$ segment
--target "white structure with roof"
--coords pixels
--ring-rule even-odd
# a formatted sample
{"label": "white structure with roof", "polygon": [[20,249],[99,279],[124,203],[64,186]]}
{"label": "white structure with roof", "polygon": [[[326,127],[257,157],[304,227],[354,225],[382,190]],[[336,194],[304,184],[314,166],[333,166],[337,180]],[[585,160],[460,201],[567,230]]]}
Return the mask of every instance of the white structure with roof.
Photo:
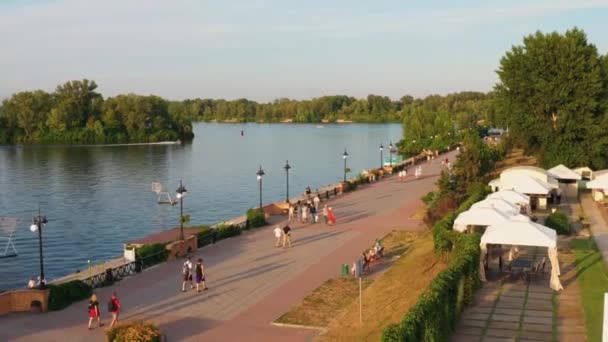
{"label": "white structure with roof", "polygon": [[499,198],[486,198],[486,199],[478,202],[472,205],[470,209],[483,208],[493,208],[509,216],[520,214],[521,211],[519,206]]}
{"label": "white structure with roof", "polygon": [[490,244],[520,246],[528,246],[547,247],[549,258],[551,265],[551,272],[550,287],[556,291],[562,290],[563,288],[559,279],[560,271],[557,255],[557,236],[555,230],[549,228],[545,226],[526,220],[518,218],[513,219],[487,227],[481,239],[480,245],[481,249],[480,268],[480,280],[486,281],[484,265],[484,261],[487,257],[487,245]]}
{"label": "white structure with roof", "polygon": [[489,183],[493,191],[508,190],[513,190],[531,196],[530,204],[532,209],[538,208],[542,209],[546,209],[547,205],[547,199],[552,194],[554,190],[559,188],[559,184],[557,180],[546,171],[540,168],[531,166],[517,166],[503,171],[498,179],[493,180]]}
{"label": "white structure with roof", "polygon": [[519,206],[525,213],[530,214],[530,197],[514,190],[501,190],[488,195],[486,199],[492,199],[497,198]]}
{"label": "white structure with roof", "polygon": [[565,197],[574,198],[578,198],[578,183],[582,178],[580,174],[570,169],[562,164],[560,164],[546,171],[554,178],[558,180],[559,188],[558,193]]}
{"label": "white structure with roof", "polygon": [[502,222],[506,222],[512,215],[504,213],[495,208],[481,207],[473,208],[458,215],[453,224],[453,230],[461,232],[466,232],[470,226],[478,226],[485,227]]}
{"label": "white structure with roof", "polygon": [[587,182],[586,186],[588,189],[592,189],[592,195],[595,201],[603,201],[608,193],[608,174],[600,174],[598,177],[596,172],[596,178],[588,182]]}

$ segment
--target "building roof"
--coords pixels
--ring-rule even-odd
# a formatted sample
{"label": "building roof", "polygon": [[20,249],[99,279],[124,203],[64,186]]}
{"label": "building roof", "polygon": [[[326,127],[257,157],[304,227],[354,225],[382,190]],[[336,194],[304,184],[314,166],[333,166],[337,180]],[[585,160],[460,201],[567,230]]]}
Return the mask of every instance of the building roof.
{"label": "building roof", "polygon": [[482,226],[487,226],[498,223],[506,221],[509,219],[510,215],[502,212],[495,208],[488,208],[480,207],[478,208],[471,208],[470,210],[463,212],[455,219],[453,229],[462,232],[466,231],[467,226],[471,225]]}
{"label": "building roof", "polygon": [[581,179],[581,175],[575,172],[562,164],[560,164],[546,171],[553,177],[557,179],[574,180],[579,180]]}
{"label": "building roof", "polygon": [[487,199],[494,198],[499,198],[511,203],[516,204],[529,204],[530,200],[529,196],[514,190],[501,190],[488,195]]}
{"label": "building roof", "polygon": [[502,189],[511,189],[524,194],[533,195],[548,195],[554,187],[550,184],[542,181],[534,177],[530,176],[523,175],[512,180],[507,183],[509,184],[501,184]]}
{"label": "building roof", "polygon": [[488,226],[481,238],[481,244],[500,244],[524,246],[556,247],[556,242],[557,238],[555,230],[549,228],[545,226],[520,218],[515,218],[504,222],[500,222],[499,224]]}
{"label": "building roof", "polygon": [[501,212],[510,216],[519,214],[520,210],[518,206],[503,199],[499,198],[486,198],[486,199],[476,203],[471,206],[471,209],[482,208],[493,208],[498,210]]}

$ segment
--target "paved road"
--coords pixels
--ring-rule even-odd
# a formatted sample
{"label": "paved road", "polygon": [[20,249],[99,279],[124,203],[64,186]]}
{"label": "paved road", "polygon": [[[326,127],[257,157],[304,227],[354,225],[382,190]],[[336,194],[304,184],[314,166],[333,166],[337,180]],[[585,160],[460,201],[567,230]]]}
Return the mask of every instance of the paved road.
{"label": "paved road", "polygon": [[[409,218],[422,204],[419,198],[432,189],[440,170],[439,160],[423,166],[423,177],[399,183],[395,176],[330,201],[337,216],[338,224],[332,227],[323,225],[294,225],[294,246],[290,249],[275,248],[272,227],[262,228],[199,250],[196,256],[204,258],[207,268],[206,274],[210,290],[199,294],[194,291],[180,293],[181,261],[168,262],[145,271],[141,274],[124,280],[110,287],[97,290],[103,312],[109,295],[114,291],[118,293],[124,308],[123,319],[153,321],[165,331],[170,341],[200,341],[253,340],[260,341],[309,340],[316,335],[315,331],[272,326],[270,323],[326,280],[339,274],[340,264],[353,262],[363,250],[371,246],[375,238],[380,237],[394,229],[423,230],[422,222]],[[62,311],[36,316],[28,314],[16,314],[0,317],[0,341],[105,341],[102,329],[86,330],[86,301],[74,304]],[[448,157],[454,159],[453,151]]]}

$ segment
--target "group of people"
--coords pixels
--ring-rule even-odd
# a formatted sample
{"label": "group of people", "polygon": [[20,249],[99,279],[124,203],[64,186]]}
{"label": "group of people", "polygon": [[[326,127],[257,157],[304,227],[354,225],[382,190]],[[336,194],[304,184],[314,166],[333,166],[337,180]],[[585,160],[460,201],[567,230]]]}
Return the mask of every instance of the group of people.
{"label": "group of people", "polygon": [[[88,305],[88,312],[89,318],[88,325],[88,329],[91,330],[93,321],[97,321],[98,328],[104,325],[101,320],[101,311],[99,307],[99,303],[96,295],[94,293],[90,299]],[[118,322],[118,318],[121,307],[121,304],[115,291],[108,302],[108,312],[113,317],[109,326],[110,330]]]}
{"label": "group of people", "polygon": [[361,271],[364,273],[369,271],[371,263],[383,257],[384,246],[382,246],[379,240],[376,240],[373,247],[366,251],[362,253],[361,258],[351,266],[351,274],[354,276],[358,276],[356,273],[357,262],[361,263]]}
{"label": "group of people", "polygon": [[281,228],[277,225],[273,231],[276,239],[275,247],[280,247],[284,248],[288,247],[291,248],[292,239],[291,238],[291,229],[288,224],[287,226],[286,224],[283,228]]}
{"label": "group of people", "polygon": [[[319,219],[318,212],[320,203],[320,199],[318,195],[316,195],[312,199],[307,192],[308,198],[305,202],[299,200],[294,204],[289,203],[288,214],[288,222],[300,221],[301,224],[314,223],[318,223]],[[329,224],[332,225],[336,223],[336,219],[332,207],[324,205],[322,209],[322,214],[325,224]]]}
{"label": "group of people", "polygon": [[[196,283],[196,288],[197,292],[205,291],[208,290],[205,281],[205,268],[202,257],[198,259],[195,265],[192,262],[191,257],[188,257],[184,263],[182,267],[182,274],[183,278],[182,283],[182,292],[186,292],[186,285],[189,281],[190,285],[190,289],[192,290]],[[195,284],[193,281],[193,274],[195,277]]]}
{"label": "group of people", "polygon": [[39,275],[36,279],[33,276],[28,282],[28,288],[31,289],[35,288],[36,287],[45,286],[46,284],[46,279],[41,279]]}

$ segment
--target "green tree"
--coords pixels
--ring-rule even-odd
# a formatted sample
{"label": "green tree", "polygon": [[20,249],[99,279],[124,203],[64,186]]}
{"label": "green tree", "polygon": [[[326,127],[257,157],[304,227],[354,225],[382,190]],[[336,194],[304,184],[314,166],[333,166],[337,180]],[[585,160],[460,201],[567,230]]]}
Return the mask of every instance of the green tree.
{"label": "green tree", "polygon": [[500,120],[507,125],[515,141],[530,150],[538,152],[542,166],[548,167],[561,163],[571,166],[586,165],[598,168],[606,167],[606,150],[608,146],[605,138],[606,110],[601,106],[606,97],[606,69],[596,47],[588,42],[584,31],[575,28],[563,34],[555,32],[546,34],[539,32],[524,38],[523,45],[515,46],[502,57],[499,68],[497,72],[500,80],[495,89]]}

